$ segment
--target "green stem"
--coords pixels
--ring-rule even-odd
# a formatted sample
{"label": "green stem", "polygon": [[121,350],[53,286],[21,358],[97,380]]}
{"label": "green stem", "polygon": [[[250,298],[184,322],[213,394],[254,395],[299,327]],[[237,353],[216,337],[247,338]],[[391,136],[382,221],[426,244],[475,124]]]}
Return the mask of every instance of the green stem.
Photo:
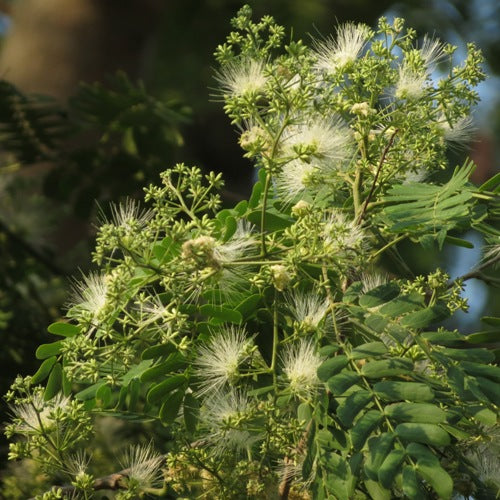
{"label": "green stem", "polygon": [[390,248],[399,242],[407,237],[407,234],[402,234],[382,247],[370,257],[370,260],[374,260],[377,256],[381,254],[386,250]]}
{"label": "green stem", "polygon": [[267,209],[267,205],[268,193],[270,188],[271,182],[271,176],[269,172],[266,172],[266,178],[264,188],[262,205],[261,220],[261,252],[263,257],[267,256],[267,251],[265,239],[265,229],[264,231]]}
{"label": "green stem", "polygon": [[276,366],[278,346],[279,342],[278,319],[277,296],[277,292],[276,290],[273,303],[273,339],[272,356],[270,369],[272,372],[273,384],[276,388],[277,383]]}

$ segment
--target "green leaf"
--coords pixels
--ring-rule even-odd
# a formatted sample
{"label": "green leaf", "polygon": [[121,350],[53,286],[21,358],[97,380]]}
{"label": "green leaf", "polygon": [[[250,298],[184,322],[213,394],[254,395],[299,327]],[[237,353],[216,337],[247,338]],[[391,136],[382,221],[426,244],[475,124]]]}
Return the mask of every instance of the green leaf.
{"label": "green leaf", "polygon": [[363,344],[356,347],[352,349],[350,357],[354,360],[363,358],[380,356],[386,353],[388,349],[384,343],[376,341],[377,342],[372,342]]}
{"label": "green leaf", "polygon": [[487,365],[465,361],[460,362],[460,368],[466,372],[471,375],[485,377],[500,382],[500,367],[493,365]]}
{"label": "green leaf", "polygon": [[128,396],[129,394],[128,403],[128,409],[131,411],[135,411],[136,408],[139,401],[139,397],[141,393],[141,389],[142,385],[138,377],[133,377],[129,383],[128,390]]}
{"label": "green leaf", "polygon": [[426,402],[433,401],[435,396],[434,391],[427,385],[423,383],[394,381],[384,381],[374,384],[374,390],[378,396],[387,401],[403,401],[405,400],[417,402]]}
{"label": "green leaf", "polygon": [[422,332],[420,336],[433,344],[442,345],[454,345],[458,342],[463,342],[465,336],[455,331],[447,331],[443,331],[429,332]]}
{"label": "green leaf", "polygon": [[348,371],[344,371],[328,379],[327,383],[328,387],[334,396],[338,396],[342,395],[345,391],[355,384],[360,380],[360,376],[353,372]]}
{"label": "green leaf", "polygon": [[[290,217],[283,214],[272,208],[268,208],[266,212],[265,223],[264,229],[269,232],[273,232],[285,229],[294,223],[294,220]],[[258,227],[260,227],[261,221],[261,210],[256,210],[248,213],[247,219]]]}
{"label": "green leaf", "polygon": [[471,249],[475,248],[474,247],[473,243],[467,240],[447,235],[445,238],[445,242],[452,245],[466,248]]}
{"label": "green leaf", "polygon": [[482,392],[491,402],[497,406],[500,406],[500,384],[497,383],[485,378],[481,377],[476,377],[477,382]]}
{"label": "green leaf", "polygon": [[153,366],[145,370],[140,376],[141,382],[145,382],[152,381],[163,375],[169,374],[174,372],[186,366],[186,359],[182,354],[178,352],[174,352],[168,356],[167,360],[163,362]]}
{"label": "green leaf", "polygon": [[36,359],[45,359],[56,355],[60,353],[63,345],[64,340],[60,340],[55,342],[47,344],[43,344],[38,347],[36,351]]}
{"label": "green leaf", "polygon": [[396,426],[395,431],[397,436],[408,442],[413,442],[427,444],[435,446],[448,446],[451,442],[450,435],[443,429],[437,425],[428,423],[403,423]]}
{"label": "green leaf", "polygon": [[53,356],[46,359],[42,363],[39,368],[32,377],[31,383],[35,385],[38,384],[47,378],[52,368],[57,360],[57,356]]}
{"label": "green leaf", "polygon": [[327,471],[327,475],[324,479],[325,485],[329,493],[339,500],[351,500],[351,474],[349,465],[343,457],[335,453],[327,452],[324,457],[324,466]]}
{"label": "green leaf", "polygon": [[491,326],[500,326],[500,317],[483,316],[485,317],[481,317],[481,321]]}
{"label": "green leaf", "polygon": [[406,314],[421,308],[423,304],[423,298],[419,294],[414,293],[407,295],[399,296],[379,308],[378,312],[383,315],[389,317],[396,318],[404,314]]}
{"label": "green leaf", "polygon": [[332,357],[326,360],[319,366],[317,370],[318,378],[322,381],[326,381],[334,375],[340,372],[349,362],[349,358],[345,355],[340,355]]}
{"label": "green leaf", "polygon": [[397,421],[419,423],[432,423],[434,424],[446,422],[446,412],[433,404],[401,402],[385,406],[384,413],[391,418]]}
{"label": "green leaf", "polygon": [[474,167],[472,162],[467,162],[461,167],[457,167],[449,181],[443,185],[413,182],[402,184],[393,185],[384,199],[385,202],[395,204],[384,208],[383,215],[389,225],[389,231],[396,233],[407,232],[411,234],[437,238],[441,247],[447,232],[458,226],[462,222],[469,222],[471,206],[470,202],[474,193],[474,188],[468,184],[468,179]]}
{"label": "green leaf", "polygon": [[359,281],[352,283],[347,289],[344,294],[342,298],[342,302],[349,304],[354,303],[362,293],[363,287],[363,283]]}
{"label": "green leaf", "polygon": [[371,393],[365,390],[361,390],[354,392],[345,398],[339,405],[336,412],[337,416],[344,427],[350,428],[353,421],[360,411],[368,405],[372,398]]}
{"label": "green leaf", "polygon": [[315,466],[315,459],[317,450],[316,445],[315,439],[316,427],[312,425],[309,432],[307,437],[307,441],[306,456],[303,462],[302,469],[302,476],[306,481],[310,478]]}
{"label": "green leaf", "polygon": [[237,228],[237,223],[236,218],[232,216],[227,216],[224,222],[225,224],[225,229],[223,239],[224,242],[228,241],[234,234],[236,232]]}
{"label": "green leaf", "polygon": [[66,337],[72,337],[78,334],[80,331],[79,326],[64,322],[55,322],[48,326],[47,331],[55,335]]}
{"label": "green leaf", "polygon": [[166,344],[161,344],[150,347],[144,350],[141,356],[143,360],[148,360],[157,358],[162,356],[166,356],[176,350],[176,346],[171,343],[164,343]]}
{"label": "green leaf", "polygon": [[252,209],[256,208],[259,204],[261,196],[263,189],[263,184],[259,181],[254,184],[251,195],[248,201],[248,208]]}
{"label": "green leaf", "polygon": [[418,444],[419,443],[412,443],[407,446],[406,450],[411,457],[417,460],[416,469],[417,473],[434,489],[440,498],[446,499],[451,498],[453,491],[453,481],[449,474],[443,469],[438,458],[426,447]]}
{"label": "green leaf", "polygon": [[189,433],[194,434],[196,430],[197,425],[199,416],[199,403],[197,399],[190,393],[186,393],[184,399],[183,407],[184,411],[183,410],[184,421],[186,428]]}
{"label": "green leaf", "polygon": [[156,404],[166,399],[167,395],[187,382],[186,376],[179,374],[168,378],[162,382],[153,386],[149,391],[147,395],[147,399],[148,403],[152,404]]}
{"label": "green leaf", "polygon": [[371,361],[363,365],[360,372],[367,378],[380,378],[406,374],[410,374],[413,370],[413,363],[411,360],[404,358],[393,358],[391,359],[387,359]]}
{"label": "green leaf", "polygon": [[493,362],[495,358],[494,354],[490,351],[486,349],[478,348],[457,349],[447,348],[443,348],[440,352],[449,358],[459,361],[464,361],[484,363],[489,363]]}
{"label": "green leaf", "polygon": [[405,457],[405,452],[400,449],[394,449],[388,454],[382,463],[378,471],[378,479],[381,485],[385,488],[390,489],[393,482],[395,478],[400,471],[402,463]]}
{"label": "green leaf", "polygon": [[391,500],[391,494],[390,490],[384,488],[375,480],[368,480],[370,479],[364,481],[364,484],[372,500]]}
{"label": "green leaf", "polygon": [[137,365],[133,365],[126,374],[121,377],[120,381],[122,385],[127,386],[132,378],[141,376],[143,372],[147,370],[152,364],[152,360],[148,360],[140,361]]}
{"label": "green leaf", "polygon": [[260,294],[254,294],[247,297],[238,304],[235,309],[239,312],[243,319],[247,319],[254,314],[258,307],[257,307],[262,298]]}
{"label": "green leaf", "polygon": [[386,432],[376,436],[370,437],[367,443],[368,447],[368,453],[364,465],[364,469],[366,474],[371,480],[376,481],[378,480],[378,471],[387,456],[392,449],[395,436],[393,432]]}
{"label": "green leaf", "polygon": [[494,426],[497,422],[497,417],[496,413],[489,409],[482,406],[479,406],[473,414],[475,419],[482,424],[486,426]]}
{"label": "green leaf", "polygon": [[417,329],[426,327],[432,323],[442,320],[450,316],[449,310],[443,305],[438,304],[431,307],[428,307],[422,310],[410,313],[401,319],[401,325],[411,328]]}
{"label": "green leaf", "polygon": [[160,409],[159,416],[160,420],[163,425],[168,425],[172,424],[177,417],[184,397],[184,389],[178,389],[170,394],[163,403]]}
{"label": "green leaf", "polygon": [[62,366],[60,363],[56,363],[53,367],[49,377],[47,383],[44,393],[44,400],[47,401],[51,399],[61,390],[62,386]]}
{"label": "green leaf", "polygon": [[419,481],[415,470],[413,466],[404,465],[402,473],[402,486],[403,492],[408,499],[413,500],[421,500],[422,498],[426,498],[425,490],[422,487]]}
{"label": "green leaf", "polygon": [[311,419],[312,417],[312,409],[309,403],[302,403],[298,406],[297,413],[297,419],[301,422],[305,422],[306,425]]}
{"label": "green leaf", "polygon": [[75,395],[75,398],[82,401],[87,401],[94,398],[99,388],[100,387],[105,384],[105,381],[100,381],[82,390]]}
{"label": "green leaf", "polygon": [[329,344],[324,346],[319,349],[319,353],[320,357],[329,357],[336,353],[340,350],[340,346],[337,344]]}
{"label": "green leaf", "polygon": [[360,296],[359,301],[359,305],[365,308],[370,308],[377,307],[395,298],[399,294],[400,290],[399,286],[393,282],[383,284],[375,288]]}
{"label": "green leaf", "polygon": [[500,186],[500,172],[496,174],[495,174],[480,186],[478,187],[479,191],[490,191],[497,192]]}
{"label": "green leaf", "polygon": [[209,304],[204,304],[199,308],[199,312],[209,318],[211,323],[225,323],[223,322],[238,324],[242,323],[242,316],[240,312],[236,310],[227,308],[226,307]]}
{"label": "green leaf", "polygon": [[377,427],[383,416],[378,410],[369,410],[364,415],[359,418],[350,432],[352,444],[355,451],[362,448],[373,430]]}
{"label": "green leaf", "polygon": [[95,397],[96,401],[99,406],[104,408],[108,406],[111,401],[112,396],[112,392],[111,387],[107,384],[103,384],[97,389]]}
{"label": "green leaf", "polygon": [[500,342],[500,330],[488,330],[486,331],[478,332],[462,337],[465,341],[472,344],[496,343]]}

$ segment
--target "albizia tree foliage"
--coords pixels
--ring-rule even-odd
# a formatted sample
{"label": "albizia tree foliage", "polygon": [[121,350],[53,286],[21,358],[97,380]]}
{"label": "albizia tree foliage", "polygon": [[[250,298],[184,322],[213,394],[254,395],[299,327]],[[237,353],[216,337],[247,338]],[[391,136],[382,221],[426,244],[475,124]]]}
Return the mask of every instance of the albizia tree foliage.
{"label": "albizia tree foliage", "polygon": [[[8,396],[14,418],[7,428],[12,459],[29,457],[39,462],[54,486],[39,498],[91,498],[102,489],[120,499],[157,495],[165,498],[336,499],[451,498],[456,495],[492,498],[498,493],[500,373],[492,345],[497,341],[500,318],[484,318],[485,330],[467,336],[438,325],[468,304],[461,294],[471,277],[498,284],[487,272],[500,261],[500,234],[493,224],[499,213],[500,175],[477,187],[468,181],[474,166],[470,161],[448,169],[447,151],[466,142],[473,132],[469,113],[478,98],[474,88],[483,78],[480,52],[470,43],[464,63],[453,65],[454,48],[428,36],[421,39],[399,19],[380,19],[377,30],[350,23],[338,26],[333,36],[314,40],[310,47],[301,41],[286,42],[285,30],[269,16],[255,23],[247,6],[233,20],[234,31],[216,51],[218,96],[239,134],[239,143],[259,172],[250,200],[221,210],[222,176],[179,164],[161,174],[161,183],[146,188],[144,208],[134,199],[112,206],[110,218],[102,220],[93,257],[97,270],[76,280],[66,318],[47,329],[60,340],[39,346],[36,356],[43,361],[34,376],[16,380]],[[480,263],[469,273],[453,280],[439,267],[426,275],[416,275],[398,251],[398,244],[442,250],[445,244],[471,246],[459,236],[471,227],[483,234],[487,243]],[[129,449],[122,461],[96,474],[89,444],[96,420],[106,414],[132,425],[145,420],[150,440]],[[431,77],[438,64],[442,77]]]}

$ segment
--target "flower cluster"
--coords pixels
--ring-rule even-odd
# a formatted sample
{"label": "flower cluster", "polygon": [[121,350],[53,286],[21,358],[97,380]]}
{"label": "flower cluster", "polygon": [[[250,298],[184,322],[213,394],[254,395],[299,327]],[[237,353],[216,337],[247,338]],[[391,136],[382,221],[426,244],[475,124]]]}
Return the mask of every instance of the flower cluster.
{"label": "flower cluster", "polygon": [[[166,461],[149,446],[131,449],[122,465],[121,499],[148,493],[193,498],[287,498],[290,492],[322,498],[451,496],[456,489],[452,478],[473,466],[453,449],[455,441],[481,434],[481,425],[495,419],[498,373],[492,353],[479,345],[490,335],[466,336],[433,325],[467,306],[460,293],[468,276],[452,280],[440,269],[417,278],[412,265],[400,256],[399,242],[441,248],[444,243],[467,245],[456,233],[472,226],[494,235],[487,218],[494,216],[496,180],[475,189],[468,181],[472,168],[468,162],[454,170],[446,184],[427,180],[447,165],[447,149],[469,138],[469,112],[477,97],[472,87],[481,80],[480,53],[471,45],[466,62],[453,68],[451,48],[427,37],[418,46],[413,29],[404,30],[404,21],[381,19],[376,30],[350,23],[338,27],[336,36],[317,40],[308,48],[301,40],[282,46],[284,30],[268,16],[255,24],[246,5],[233,22],[235,30],[215,53],[221,67],[216,76],[226,111],[240,133],[239,144],[259,171],[250,199],[220,210],[221,176],[179,164],[161,174],[161,185],[146,188],[147,211],[131,200],[112,207],[97,236],[94,260],[100,269],[76,282],[65,322],[52,324],[48,331],[62,338],[36,351],[43,363],[34,377],[35,385],[47,381],[47,389],[17,386],[12,394],[14,419],[7,431],[25,438],[12,446],[11,457],[29,456],[35,451],[71,469],[73,487],[89,497],[93,485],[87,459],[63,460],[79,442],[92,412],[148,421],[149,429],[167,428],[169,453]],[[494,241],[472,277],[482,277],[483,270],[499,262],[498,242]],[[432,70],[438,65],[449,65],[448,75],[435,82]],[[478,463],[486,482],[493,484],[489,464]]]}

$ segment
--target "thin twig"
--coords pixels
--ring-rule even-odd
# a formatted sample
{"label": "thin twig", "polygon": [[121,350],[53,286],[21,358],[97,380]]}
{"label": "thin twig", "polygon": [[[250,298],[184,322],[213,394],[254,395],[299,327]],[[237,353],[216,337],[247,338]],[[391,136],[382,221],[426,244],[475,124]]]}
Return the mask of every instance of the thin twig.
{"label": "thin twig", "polygon": [[374,193],[381,170],[386,158],[387,154],[393,143],[396,135],[399,129],[396,129],[392,134],[387,145],[385,147],[375,174],[371,188],[369,193],[363,204],[362,208],[357,220],[358,224],[360,224],[363,218],[367,208],[368,204]]}

